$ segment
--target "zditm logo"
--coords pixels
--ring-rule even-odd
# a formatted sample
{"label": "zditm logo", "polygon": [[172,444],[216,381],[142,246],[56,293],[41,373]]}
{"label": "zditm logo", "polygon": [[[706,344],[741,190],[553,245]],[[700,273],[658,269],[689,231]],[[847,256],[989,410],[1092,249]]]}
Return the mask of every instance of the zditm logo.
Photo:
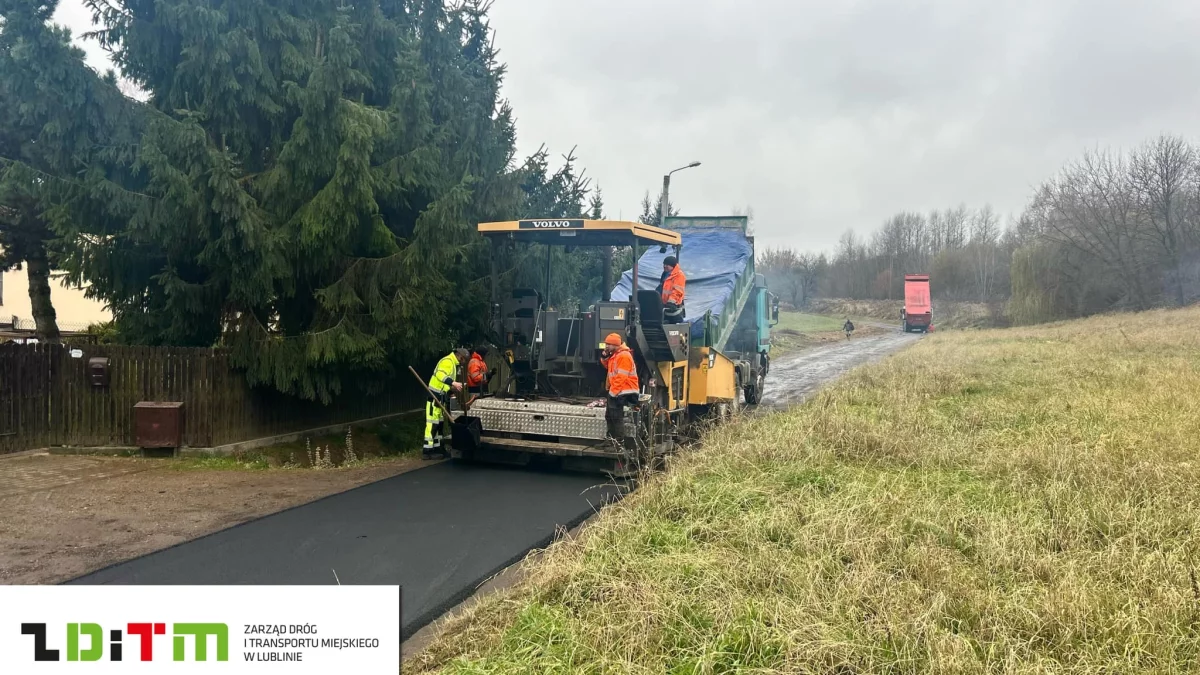
{"label": "zditm logo", "polygon": [[[194,660],[200,662],[208,661],[208,637],[215,637],[216,647],[216,661],[228,661],[228,626],[222,623],[174,623],[172,627],[172,660],[177,662],[186,661],[188,637],[192,637]],[[105,650],[104,629],[97,623],[67,623],[66,628],[66,662],[103,660]],[[139,660],[145,662],[154,660],[154,636],[166,634],[166,623],[130,623],[125,626],[127,634],[139,637],[138,648]],[[22,623],[21,634],[33,636],[33,659],[38,662],[56,662],[61,660],[60,649],[50,648],[46,623]],[[123,630],[115,629],[109,632],[108,660],[118,662],[123,660]],[[80,645],[86,638],[87,646]]]}

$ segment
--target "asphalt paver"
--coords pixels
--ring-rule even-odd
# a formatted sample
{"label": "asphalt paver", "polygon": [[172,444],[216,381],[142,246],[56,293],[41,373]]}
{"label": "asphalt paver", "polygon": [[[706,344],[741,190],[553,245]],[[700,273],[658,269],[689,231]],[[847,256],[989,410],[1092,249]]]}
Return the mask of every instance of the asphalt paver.
{"label": "asphalt paver", "polygon": [[67,584],[230,585],[399,584],[402,588],[402,631],[405,638],[471,594],[480,583],[534,549],[548,545],[560,528],[571,528],[620,495],[624,490],[599,476],[445,462],[340,493],[85,575]]}

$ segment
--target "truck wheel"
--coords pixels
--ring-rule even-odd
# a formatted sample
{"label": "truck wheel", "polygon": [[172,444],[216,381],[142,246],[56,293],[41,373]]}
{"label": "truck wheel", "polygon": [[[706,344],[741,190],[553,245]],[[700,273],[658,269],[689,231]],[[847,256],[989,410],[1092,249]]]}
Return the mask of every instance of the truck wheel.
{"label": "truck wheel", "polygon": [[758,405],[761,401],[762,395],[765,385],[765,376],[760,372],[754,383],[744,389],[746,405]]}
{"label": "truck wheel", "polygon": [[734,397],[729,409],[731,414],[735,415],[741,411],[742,407],[742,401],[744,393],[744,388],[742,382],[742,378],[740,374],[736,375]]}

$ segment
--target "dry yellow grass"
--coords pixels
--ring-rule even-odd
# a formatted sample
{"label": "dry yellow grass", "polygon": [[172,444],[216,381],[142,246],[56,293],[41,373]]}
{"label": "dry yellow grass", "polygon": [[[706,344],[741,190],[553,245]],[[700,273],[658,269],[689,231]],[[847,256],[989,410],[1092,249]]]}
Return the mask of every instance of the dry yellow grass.
{"label": "dry yellow grass", "polygon": [[412,666],[449,673],[884,673],[1179,673],[1200,671],[1200,534],[1200,309],[1108,317],[1028,329],[937,334],[882,364],[859,370],[800,409],[728,424],[622,504],[606,512],[578,538],[553,545],[526,580],[509,593],[490,598],[457,620]]}
{"label": "dry yellow grass", "polygon": [[[949,330],[990,328],[1009,324],[999,304],[994,307],[981,303],[935,300],[933,308],[933,320],[936,329]],[[900,325],[900,313],[903,306],[903,300],[863,300],[819,298],[811,301],[810,308],[813,312],[835,316],[847,315],[869,317],[875,320]]]}

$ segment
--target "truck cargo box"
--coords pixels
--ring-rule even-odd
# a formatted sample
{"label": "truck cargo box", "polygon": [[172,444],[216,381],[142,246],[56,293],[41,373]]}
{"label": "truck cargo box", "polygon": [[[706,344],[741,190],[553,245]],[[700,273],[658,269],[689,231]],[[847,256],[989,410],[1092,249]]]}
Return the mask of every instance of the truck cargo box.
{"label": "truck cargo box", "polygon": [[932,312],[929,279],[929,274],[906,274],[904,287],[905,295],[904,307],[902,317],[904,330],[928,330],[932,323]]}
{"label": "truck cargo box", "polygon": [[[692,344],[724,348],[723,342],[744,304],[754,283],[754,239],[746,233],[747,219],[743,217],[673,217],[667,219],[667,229],[680,232],[682,244],[678,259],[686,278],[685,305],[687,322],[691,324]],[[651,248],[642,255],[638,263],[639,290],[655,290],[661,278],[663,259],[674,252]],[[613,301],[627,301],[630,297],[632,271],[626,269],[611,295]]]}

